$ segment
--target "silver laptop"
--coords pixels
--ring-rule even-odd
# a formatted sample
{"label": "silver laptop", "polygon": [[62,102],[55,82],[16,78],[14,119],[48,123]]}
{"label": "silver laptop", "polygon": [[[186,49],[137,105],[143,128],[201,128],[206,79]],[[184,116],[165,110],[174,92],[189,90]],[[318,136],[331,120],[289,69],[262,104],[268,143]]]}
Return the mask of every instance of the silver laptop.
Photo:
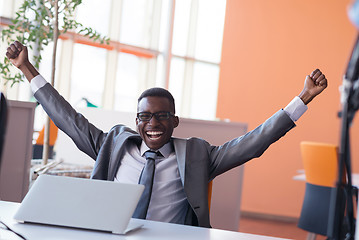
{"label": "silver laptop", "polygon": [[118,183],[118,182],[69,177],[46,175],[40,175],[35,182],[23,200],[18,210],[14,216],[14,219],[21,222],[28,222],[80,228],[111,232],[117,234],[124,234],[142,226],[140,225],[129,226],[129,222],[136,207],[144,188],[144,185]]}

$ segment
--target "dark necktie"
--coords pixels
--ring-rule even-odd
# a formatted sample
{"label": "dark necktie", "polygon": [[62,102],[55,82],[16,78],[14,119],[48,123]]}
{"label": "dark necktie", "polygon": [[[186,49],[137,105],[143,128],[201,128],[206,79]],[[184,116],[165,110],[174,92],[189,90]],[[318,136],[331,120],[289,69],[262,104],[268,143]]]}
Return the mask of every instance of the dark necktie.
{"label": "dark necktie", "polygon": [[146,217],[152,191],[153,181],[155,169],[155,157],[157,156],[157,152],[155,152],[150,150],[144,153],[146,159],[146,163],[142,172],[139,180],[139,184],[146,186],[133,215],[134,218],[145,219]]}

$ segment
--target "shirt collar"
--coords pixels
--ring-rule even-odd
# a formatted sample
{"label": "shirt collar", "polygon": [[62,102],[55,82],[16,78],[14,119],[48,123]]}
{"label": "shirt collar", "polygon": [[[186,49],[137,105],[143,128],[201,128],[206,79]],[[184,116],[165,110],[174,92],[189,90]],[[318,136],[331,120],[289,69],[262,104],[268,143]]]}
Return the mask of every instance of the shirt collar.
{"label": "shirt collar", "polygon": [[[172,142],[171,141],[167,143],[159,149],[156,151],[158,151],[166,158],[168,158],[173,151],[174,151],[173,148]],[[142,141],[140,149],[140,153],[142,157],[146,151],[150,150],[150,148],[146,145],[144,141]]]}

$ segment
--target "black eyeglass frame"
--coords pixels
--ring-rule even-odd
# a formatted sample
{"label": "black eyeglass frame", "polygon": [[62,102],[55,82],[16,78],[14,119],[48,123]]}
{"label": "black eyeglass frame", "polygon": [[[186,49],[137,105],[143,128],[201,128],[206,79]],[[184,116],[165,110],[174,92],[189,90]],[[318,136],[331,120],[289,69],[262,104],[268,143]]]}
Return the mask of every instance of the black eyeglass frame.
{"label": "black eyeglass frame", "polygon": [[[173,117],[175,116],[174,113],[166,111],[160,111],[158,112],[153,113],[149,112],[141,112],[137,113],[137,117],[140,121],[147,122],[151,120],[153,116],[157,119],[155,120],[161,121],[168,120],[171,116]],[[142,114],[149,114],[149,118],[146,119],[146,117],[144,120],[143,116],[140,115]],[[167,115],[163,118],[162,119],[159,115],[161,114],[165,114]]]}

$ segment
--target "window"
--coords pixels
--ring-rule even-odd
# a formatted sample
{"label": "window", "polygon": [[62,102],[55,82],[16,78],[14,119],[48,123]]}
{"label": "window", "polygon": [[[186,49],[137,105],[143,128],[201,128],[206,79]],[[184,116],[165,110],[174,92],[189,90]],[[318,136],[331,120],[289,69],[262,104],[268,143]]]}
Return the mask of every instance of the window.
{"label": "window", "polygon": [[111,11],[111,0],[100,0],[102,1],[94,0],[83,0],[81,5],[77,9],[76,20],[81,23],[85,26],[89,26],[94,29],[98,32],[104,35],[109,35],[110,9]]}
{"label": "window", "polygon": [[140,58],[134,55],[124,53],[120,53],[117,67],[115,97],[115,109],[121,111],[126,111],[131,112],[136,111],[137,101],[137,95],[133,94],[139,92],[139,83],[142,82],[141,77],[141,72],[146,72],[145,68],[147,64]]}
{"label": "window", "polygon": [[[157,86],[169,89],[175,97],[177,114],[182,117],[205,119],[215,119],[220,64],[226,1],[220,0],[83,0],[76,13],[76,19],[85,26],[89,26],[97,31],[110,37],[111,41],[109,46],[93,43],[90,39],[86,40],[80,35],[75,34],[62,38],[58,50],[57,76],[56,85],[64,96],[75,106],[82,98],[86,98],[91,102],[104,108],[125,111],[136,111],[137,99],[140,93],[147,88]],[[6,17],[11,17],[19,5],[19,0],[0,0],[0,15]],[[51,74],[50,64],[52,51],[45,50],[42,54],[44,61],[41,65],[40,71],[47,77]]]}
{"label": "window", "polygon": [[70,102],[75,103],[79,102],[83,98],[85,98],[95,105],[100,106],[102,105],[102,97],[104,86],[105,81],[106,55],[106,50],[104,49],[94,47],[81,44],[74,44],[73,56],[72,69],[71,73]]}
{"label": "window", "polygon": [[[180,101],[180,115],[186,117],[204,119],[214,119],[216,115],[216,109],[219,73],[219,62],[220,64],[225,11],[225,1],[211,0],[182,0],[176,2],[173,35],[173,42],[172,51],[173,57],[169,81],[169,90],[174,93],[177,103]],[[183,74],[179,74],[182,70]]]}

